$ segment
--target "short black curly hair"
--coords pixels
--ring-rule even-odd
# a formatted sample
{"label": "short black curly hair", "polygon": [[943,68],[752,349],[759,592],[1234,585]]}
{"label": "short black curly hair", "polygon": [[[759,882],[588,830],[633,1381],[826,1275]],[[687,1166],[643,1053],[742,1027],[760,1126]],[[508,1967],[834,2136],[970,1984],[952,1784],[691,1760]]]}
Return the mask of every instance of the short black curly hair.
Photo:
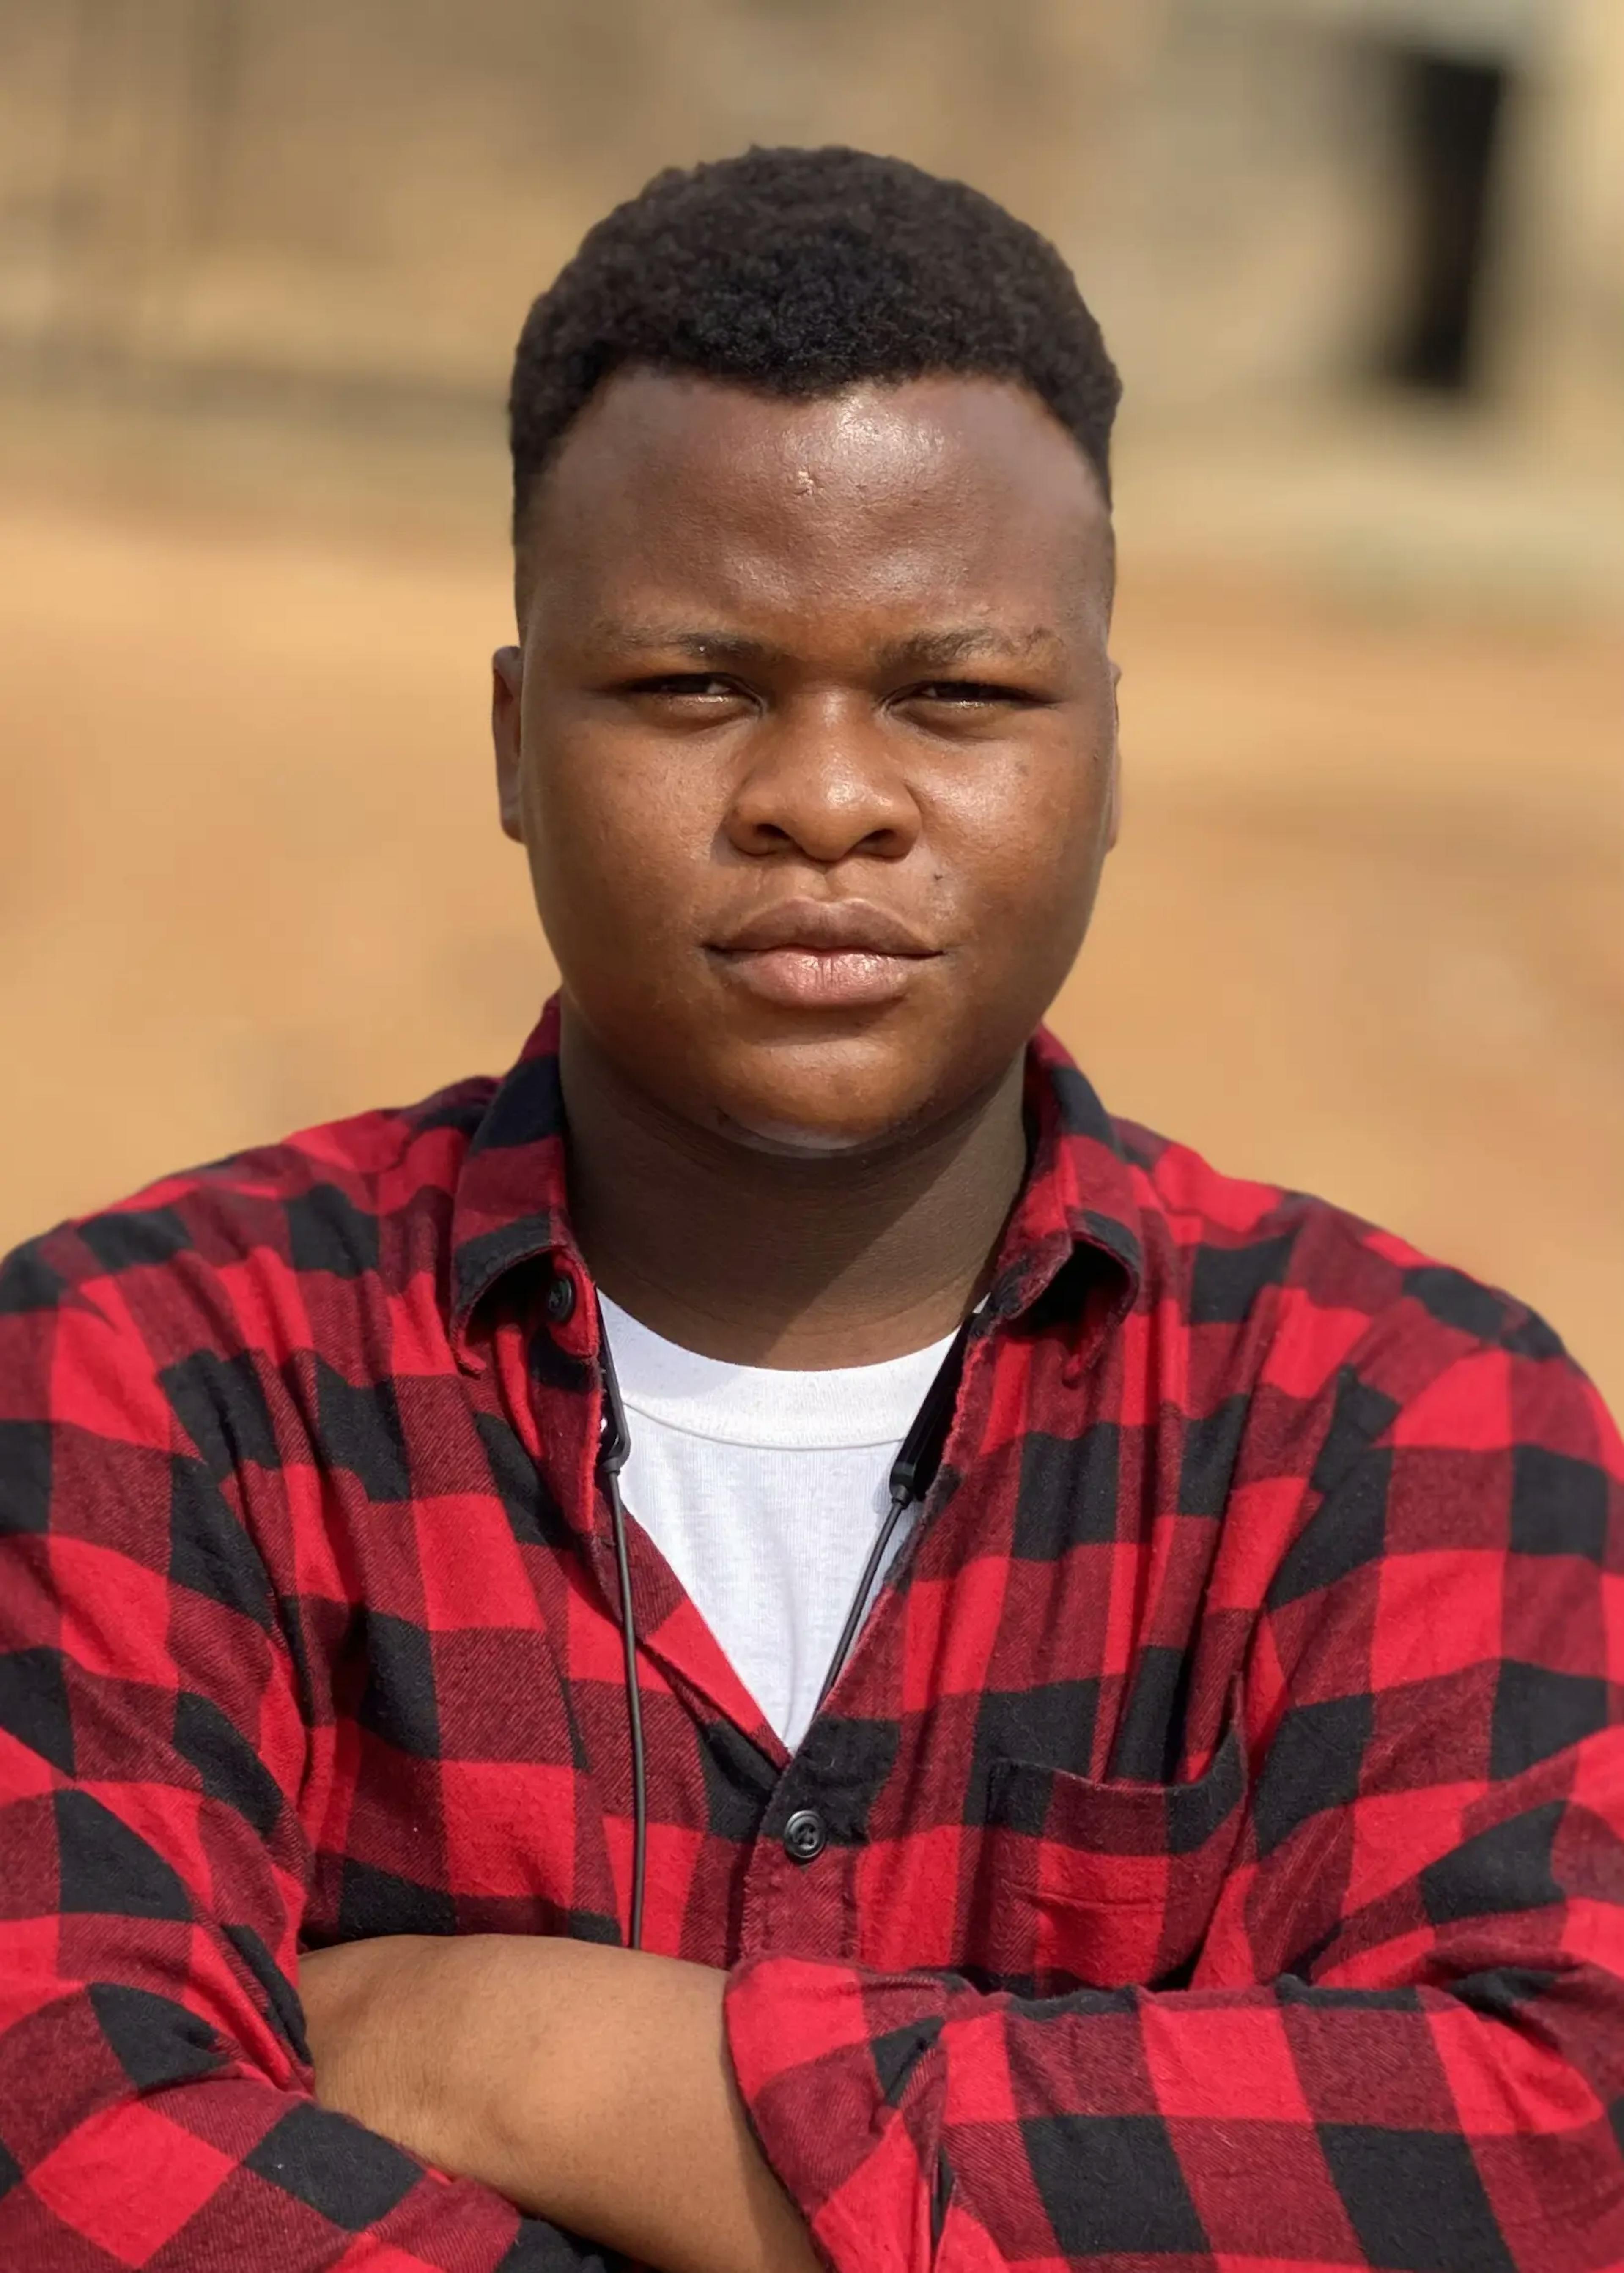
{"label": "short black curly hair", "polygon": [[1109,437],[1121,391],[1118,375],[1069,268],[1052,244],[977,190],[888,157],[833,146],[769,148],[661,174],[590,229],[572,260],[531,306],[518,344],[508,404],[516,539],[538,478],[567,430],[598,386],[624,364],[694,373],[795,399],[831,394],[853,384],[956,372],[1023,382],[1074,437],[1109,501]]}

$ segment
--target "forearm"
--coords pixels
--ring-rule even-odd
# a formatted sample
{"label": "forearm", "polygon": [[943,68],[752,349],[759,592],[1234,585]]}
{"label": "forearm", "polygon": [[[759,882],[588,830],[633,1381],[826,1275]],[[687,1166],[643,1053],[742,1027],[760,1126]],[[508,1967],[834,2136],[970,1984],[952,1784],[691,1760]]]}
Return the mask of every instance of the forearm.
{"label": "forearm", "polygon": [[808,2273],[818,2263],[804,2225],[760,2157],[733,2081],[723,2022],[724,1976],[694,1965],[563,1939],[477,1937],[432,1945],[383,1942],[331,1954],[349,1969],[349,1986],[327,1999],[306,1991],[320,2095],[446,2169],[495,2188],[522,2209],[669,2273]]}

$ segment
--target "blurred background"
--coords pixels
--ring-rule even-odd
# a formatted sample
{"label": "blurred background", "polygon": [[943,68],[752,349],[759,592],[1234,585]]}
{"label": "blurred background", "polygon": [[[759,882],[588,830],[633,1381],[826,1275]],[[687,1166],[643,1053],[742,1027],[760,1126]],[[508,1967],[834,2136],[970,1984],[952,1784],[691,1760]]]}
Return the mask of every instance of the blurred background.
{"label": "blurred background", "polygon": [[1199,1144],[1223,1167],[1320,1189],[1537,1302],[1624,1406],[1624,8],[1617,0],[0,0],[0,1061],[9,1111],[0,1169],[0,1245],[173,1166],[509,1061],[550,980],[519,857],[497,834],[485,727],[487,652],[509,626],[500,396],[521,314],[596,216],[659,167],[764,141],[853,141],[971,178],[1052,235],[1073,262],[1128,379],[1118,473],[1128,820],[1090,945],[1054,1016],[1111,1105]]}

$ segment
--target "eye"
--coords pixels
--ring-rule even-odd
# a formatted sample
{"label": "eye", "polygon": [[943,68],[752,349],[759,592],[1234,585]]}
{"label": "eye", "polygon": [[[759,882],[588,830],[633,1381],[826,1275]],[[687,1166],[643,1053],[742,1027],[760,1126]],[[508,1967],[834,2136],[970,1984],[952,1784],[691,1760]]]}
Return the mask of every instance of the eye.
{"label": "eye", "polygon": [[660,674],[628,682],[620,691],[631,695],[666,700],[694,700],[708,701],[744,699],[744,691],[732,679],[712,673],[691,672]]}
{"label": "eye", "polygon": [[923,683],[912,688],[900,697],[901,701],[969,709],[1001,706],[1029,706],[1041,699],[1026,690],[1004,684],[959,679],[943,679]]}

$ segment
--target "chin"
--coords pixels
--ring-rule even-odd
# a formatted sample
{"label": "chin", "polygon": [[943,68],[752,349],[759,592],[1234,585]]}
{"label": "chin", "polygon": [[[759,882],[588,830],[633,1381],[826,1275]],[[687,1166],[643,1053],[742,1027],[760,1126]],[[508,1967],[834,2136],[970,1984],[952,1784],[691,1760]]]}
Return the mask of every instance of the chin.
{"label": "chin", "polygon": [[854,1129],[738,1115],[719,1108],[717,1124],[719,1133],[752,1150],[802,1159],[846,1157],[880,1146],[895,1132],[893,1127]]}
{"label": "chin", "polygon": [[883,1155],[974,1110],[1008,1076],[1025,1043],[1024,1031],[998,1046],[983,1032],[914,1029],[910,1031],[781,1039],[763,1046],[753,1039],[741,1047],[713,1034],[670,1065],[673,1097],[684,1096],[687,1114],[734,1145],[784,1159],[836,1159]]}
{"label": "chin", "polygon": [[808,1159],[846,1157],[884,1149],[931,1114],[937,1085],[932,1076],[937,1053],[917,1046],[900,1048],[869,1033],[831,1042],[830,1038],[715,1052],[704,1084],[711,1127],[732,1142],[762,1152]]}
{"label": "chin", "polygon": [[712,1092],[713,1127],[728,1140],[756,1151],[806,1159],[842,1158],[884,1150],[930,1114],[931,1098],[911,1083],[857,1094],[831,1077],[823,1083],[800,1081],[789,1085],[721,1083]]}

